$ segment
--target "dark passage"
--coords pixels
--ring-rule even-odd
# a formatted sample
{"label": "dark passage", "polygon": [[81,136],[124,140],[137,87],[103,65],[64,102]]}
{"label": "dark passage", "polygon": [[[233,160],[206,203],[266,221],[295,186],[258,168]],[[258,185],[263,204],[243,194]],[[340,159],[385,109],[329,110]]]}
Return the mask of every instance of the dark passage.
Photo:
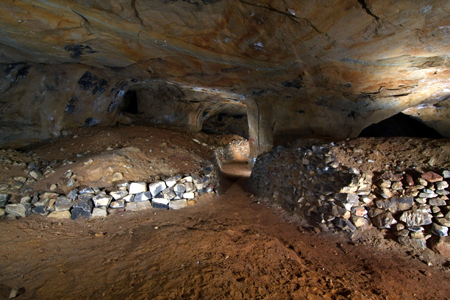
{"label": "dark passage", "polygon": [[366,128],[360,133],[359,137],[413,137],[436,138],[442,138],[442,136],[435,130],[429,127],[423,123],[409,116],[402,113],[399,113],[378,123],[370,125]]}
{"label": "dark passage", "polygon": [[124,96],[122,110],[124,112],[134,114],[138,114],[138,105],[137,96],[135,91],[128,91]]}

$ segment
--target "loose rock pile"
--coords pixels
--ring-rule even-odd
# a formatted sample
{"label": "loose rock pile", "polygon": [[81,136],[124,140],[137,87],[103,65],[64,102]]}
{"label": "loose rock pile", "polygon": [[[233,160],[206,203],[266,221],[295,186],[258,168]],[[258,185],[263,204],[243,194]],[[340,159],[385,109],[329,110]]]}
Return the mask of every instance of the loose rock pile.
{"label": "loose rock pile", "polygon": [[118,184],[116,189],[110,190],[95,188],[74,189],[67,195],[63,195],[53,192],[46,192],[30,197],[24,196],[19,203],[8,204],[11,195],[4,193],[0,194],[0,214],[12,217],[26,217],[34,213],[52,218],[69,219],[75,220],[81,218],[88,219],[92,217],[105,217],[109,214],[115,214],[127,211],[138,211],[151,208],[170,209],[180,209],[186,207],[188,203],[203,194],[213,192],[215,184],[214,168],[208,167],[203,169],[203,175],[192,174],[184,177],[177,175],[167,179],[150,183],[142,182],[125,182]]}
{"label": "loose rock pile", "polygon": [[433,247],[433,243],[448,235],[448,227],[450,227],[450,202],[448,196],[450,192],[448,181],[450,177],[450,171],[437,169],[434,165],[434,172],[427,170],[386,166],[387,171],[374,167],[372,171],[367,168],[367,164],[377,165],[375,161],[369,159],[364,168],[343,165],[342,161],[349,161],[349,156],[358,154],[358,163],[362,165],[361,154],[362,150],[355,153],[346,148],[345,143],[341,143],[338,148],[334,143],[316,143],[311,145],[294,146],[290,148],[278,147],[271,152],[259,156],[254,167],[251,179],[254,186],[261,194],[306,217],[308,221],[325,231],[345,231],[350,234],[374,226],[394,237],[402,244],[417,249],[424,249],[428,246]]}
{"label": "loose rock pile", "polygon": [[[22,173],[26,176],[9,177],[0,184],[0,215],[9,218],[26,217],[33,213],[54,218],[79,219],[77,218],[105,217],[109,214],[114,214],[126,211],[136,211],[150,208],[179,209],[187,206],[189,201],[193,201],[202,194],[212,192],[217,183],[216,169],[211,165],[203,168],[198,172],[186,176],[176,175],[161,181],[160,176],[151,176],[150,183],[144,182],[124,182],[122,173],[117,172],[112,176],[114,188],[107,187],[101,188],[90,187],[84,188],[74,186],[78,178],[71,170],[67,170],[62,177],[64,184],[51,184],[48,191],[38,192],[34,190],[37,182],[51,178],[59,168],[66,168],[74,162],[70,161],[43,161],[31,152],[27,154],[13,150],[1,150],[0,155],[0,162],[5,171],[14,170],[15,174]],[[83,163],[87,165],[92,164],[92,158]],[[68,191],[65,195],[60,187],[64,188]]]}

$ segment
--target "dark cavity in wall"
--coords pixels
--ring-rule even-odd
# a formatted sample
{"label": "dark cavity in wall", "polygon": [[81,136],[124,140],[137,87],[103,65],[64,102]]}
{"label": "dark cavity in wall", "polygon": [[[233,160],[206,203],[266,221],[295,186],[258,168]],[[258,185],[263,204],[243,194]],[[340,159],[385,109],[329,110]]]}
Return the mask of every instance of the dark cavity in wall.
{"label": "dark cavity in wall", "polygon": [[442,136],[435,130],[429,127],[423,123],[409,116],[402,113],[399,113],[378,123],[371,125],[366,128],[360,133],[359,137],[410,137],[437,138],[442,138]]}
{"label": "dark cavity in wall", "polygon": [[[248,124],[247,115],[233,115],[222,112],[211,116],[204,120],[202,127],[203,131],[208,133],[223,134],[235,134],[248,139]],[[205,113],[203,116],[205,117]]]}
{"label": "dark cavity in wall", "polygon": [[139,110],[138,109],[138,102],[137,95],[135,91],[129,90],[131,91],[126,92],[123,99],[122,104],[122,108],[120,109],[124,112],[132,114],[138,114]]}

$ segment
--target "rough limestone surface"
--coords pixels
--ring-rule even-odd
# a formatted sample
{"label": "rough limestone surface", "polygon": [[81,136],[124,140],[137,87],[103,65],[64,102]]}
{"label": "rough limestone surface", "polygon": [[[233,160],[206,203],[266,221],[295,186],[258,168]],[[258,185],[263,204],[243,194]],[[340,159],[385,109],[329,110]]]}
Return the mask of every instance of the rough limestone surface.
{"label": "rough limestone surface", "polygon": [[260,1],[141,1],[72,1],[54,0],[34,2],[5,0],[0,11],[1,68],[0,77],[0,141],[3,146],[20,146],[60,135],[63,129],[78,126],[113,125],[126,119],[120,110],[125,96],[130,91],[135,93],[142,114],[158,123],[167,123],[189,127],[195,131],[201,130],[204,121],[226,110],[248,116],[251,158],[269,149],[275,144],[293,140],[302,135],[349,137],[357,136],[363,128],[402,111],[429,124],[445,136],[449,136],[450,108],[446,86],[450,83],[447,55],[450,51],[448,40],[448,14],[450,3],[445,0],[314,1],[302,0],[289,2],[280,0]]}

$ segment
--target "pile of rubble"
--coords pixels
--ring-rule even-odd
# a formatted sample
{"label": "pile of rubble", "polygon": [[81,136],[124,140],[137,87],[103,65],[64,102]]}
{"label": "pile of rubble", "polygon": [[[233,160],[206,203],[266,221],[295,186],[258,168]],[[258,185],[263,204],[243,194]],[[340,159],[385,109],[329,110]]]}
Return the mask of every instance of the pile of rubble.
{"label": "pile of rubble", "polygon": [[214,169],[210,167],[204,168],[202,177],[196,174],[184,176],[177,175],[167,179],[151,183],[141,182],[125,182],[118,184],[116,189],[110,190],[95,188],[74,189],[67,195],[63,195],[53,192],[44,192],[31,197],[25,196],[20,199],[20,203],[7,204],[11,195],[6,193],[0,194],[0,214],[10,218],[21,217],[26,217],[33,213],[54,218],[71,219],[75,220],[81,218],[102,217],[127,211],[137,211],[151,208],[170,209],[180,209],[186,207],[188,203],[203,194],[213,192],[215,183]]}
{"label": "pile of rubble", "polygon": [[435,164],[433,171],[429,170],[423,171],[422,165],[415,168],[402,166],[380,165],[372,159],[365,159],[362,154],[363,150],[357,151],[360,168],[342,164],[350,161],[349,156],[355,155],[344,143],[317,143],[296,145],[290,148],[278,147],[258,157],[251,178],[253,186],[261,195],[281,204],[285,207],[302,215],[312,224],[324,231],[345,231],[351,234],[358,230],[365,230],[373,225],[398,240],[401,244],[418,249],[424,249],[428,246],[432,247],[434,242],[439,242],[441,237],[447,236],[450,225],[450,214],[449,187],[450,171],[438,169]]}

